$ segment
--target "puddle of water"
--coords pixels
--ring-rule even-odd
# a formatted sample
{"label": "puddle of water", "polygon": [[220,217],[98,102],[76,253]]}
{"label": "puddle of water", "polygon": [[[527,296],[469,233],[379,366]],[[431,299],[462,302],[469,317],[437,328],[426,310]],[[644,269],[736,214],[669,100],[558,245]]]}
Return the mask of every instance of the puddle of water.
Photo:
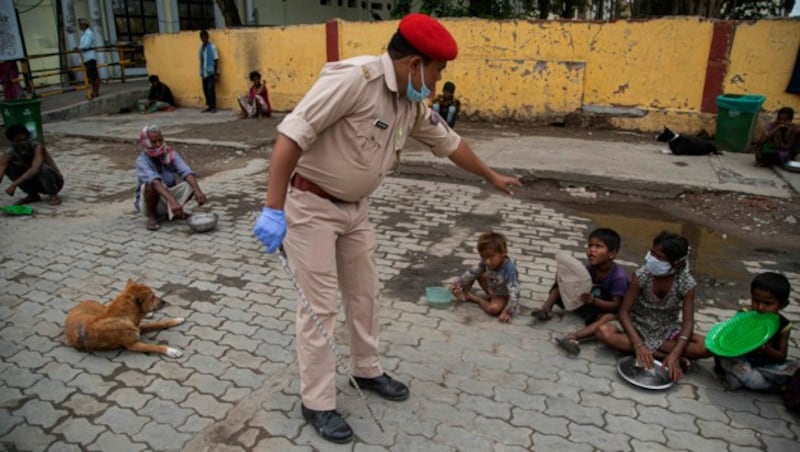
{"label": "puddle of water", "polygon": [[765,248],[701,225],[673,217],[662,211],[646,205],[602,203],[592,205],[559,203],[592,221],[598,227],[608,227],[617,231],[622,238],[622,248],[617,258],[641,265],[654,237],[663,230],[677,233],[687,238],[691,246],[691,272],[698,282],[697,294],[700,304],[705,300],[713,300],[716,306],[734,307],[737,300],[749,298],[749,286],[754,274],[748,271],[743,261],[772,261],[771,268],[782,269],[797,269],[800,262],[788,252]]}

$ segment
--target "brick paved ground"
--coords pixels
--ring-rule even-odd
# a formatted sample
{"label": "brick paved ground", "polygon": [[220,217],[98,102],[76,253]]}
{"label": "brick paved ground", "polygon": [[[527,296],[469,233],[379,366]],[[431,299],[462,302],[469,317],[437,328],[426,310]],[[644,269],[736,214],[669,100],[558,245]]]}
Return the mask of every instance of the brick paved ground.
{"label": "brick paved ground", "polygon": [[[346,368],[338,372],[339,408],[356,431],[356,442],[338,447],[322,441],[300,416],[297,371],[293,349],[295,294],[276,257],[265,255],[249,230],[264,190],[265,160],[201,180],[220,219],[216,232],[193,235],[185,224],[164,225],[156,234],[146,231],[131,205],[133,173],[92,150],[98,144],[73,137],[57,141],[58,163],[69,176],[64,205],[54,208],[39,203],[37,217],[0,217],[0,442],[12,450],[351,450],[358,451],[687,450],[710,451],[797,450],[800,428],[775,395],[723,391],[705,361],[669,392],[648,392],[631,387],[617,376],[613,351],[588,343],[578,358],[567,358],[553,344],[553,339],[579,325],[572,316],[532,326],[529,315],[521,315],[506,326],[482,314],[475,305],[454,305],[442,310],[424,304],[424,286],[445,283],[475,261],[474,240],[480,231],[492,227],[507,233],[521,273],[524,309],[536,307],[552,283],[555,251],[570,250],[580,257],[585,235],[593,225],[588,220],[534,203],[503,197],[476,186],[390,178],[371,199],[379,240],[377,258],[385,294],[381,318],[383,363],[388,372],[411,385],[412,398],[396,404],[367,395],[384,429],[382,433],[346,380]],[[171,304],[155,317],[186,317],[184,325],[144,336],[148,342],[167,342],[185,353],[180,359],[120,351],[84,354],[67,347],[61,330],[67,311],[82,299],[109,300],[120,291],[129,277],[151,285]],[[730,311],[704,307],[697,316],[699,332],[732,315]],[[744,262],[751,273],[778,269],[775,262]],[[342,353],[348,353],[342,328],[336,331]],[[800,356],[796,331],[790,347],[793,358]],[[795,319],[800,312],[795,295],[788,313]],[[794,286],[800,289],[800,273],[788,272]]]}

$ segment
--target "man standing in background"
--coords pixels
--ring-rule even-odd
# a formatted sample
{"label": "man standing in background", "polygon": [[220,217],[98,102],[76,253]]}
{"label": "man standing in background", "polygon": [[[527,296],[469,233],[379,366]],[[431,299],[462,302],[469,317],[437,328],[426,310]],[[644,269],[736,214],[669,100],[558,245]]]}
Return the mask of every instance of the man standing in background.
{"label": "man standing in background", "polygon": [[97,67],[96,40],[93,30],[89,27],[89,22],[85,19],[81,17],[78,21],[78,25],[82,33],[79,45],[79,48],[83,54],[84,64],[86,68],[86,77],[88,78],[91,89],[90,99],[95,98],[99,96],[100,77]]}
{"label": "man standing in background", "polygon": [[202,111],[204,113],[216,113],[216,108],[215,83],[219,79],[218,66],[219,55],[216,46],[209,42],[209,34],[207,30],[201,30],[200,37],[202,44],[199,51],[200,72],[207,108]]}

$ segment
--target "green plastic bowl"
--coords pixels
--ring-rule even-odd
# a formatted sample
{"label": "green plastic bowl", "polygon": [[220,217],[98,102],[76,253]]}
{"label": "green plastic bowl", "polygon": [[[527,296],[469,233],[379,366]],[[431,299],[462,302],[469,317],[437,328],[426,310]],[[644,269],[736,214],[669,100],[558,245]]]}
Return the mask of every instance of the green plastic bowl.
{"label": "green plastic bowl", "polygon": [[11,205],[7,206],[4,206],[0,208],[6,213],[10,215],[20,216],[25,215],[30,215],[34,212],[34,208],[30,206],[26,205]]}
{"label": "green plastic bowl", "polygon": [[426,287],[426,296],[427,300],[430,305],[439,307],[448,305],[453,299],[452,295],[448,289],[443,287]]}

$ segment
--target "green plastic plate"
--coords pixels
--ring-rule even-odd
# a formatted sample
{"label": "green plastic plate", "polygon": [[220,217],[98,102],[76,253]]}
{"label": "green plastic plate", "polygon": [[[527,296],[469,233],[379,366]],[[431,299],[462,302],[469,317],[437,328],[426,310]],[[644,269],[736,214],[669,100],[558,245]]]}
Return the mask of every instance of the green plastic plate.
{"label": "green plastic plate", "polygon": [[705,340],[706,348],[717,356],[728,357],[742,356],[757,349],[767,342],[777,331],[779,324],[779,316],[774,313],[760,313],[756,311],[743,311],[736,314],[730,320],[716,324],[709,331]]}
{"label": "green plastic plate", "polygon": [[33,207],[26,205],[12,205],[0,207],[1,210],[10,215],[31,215],[35,209]]}

